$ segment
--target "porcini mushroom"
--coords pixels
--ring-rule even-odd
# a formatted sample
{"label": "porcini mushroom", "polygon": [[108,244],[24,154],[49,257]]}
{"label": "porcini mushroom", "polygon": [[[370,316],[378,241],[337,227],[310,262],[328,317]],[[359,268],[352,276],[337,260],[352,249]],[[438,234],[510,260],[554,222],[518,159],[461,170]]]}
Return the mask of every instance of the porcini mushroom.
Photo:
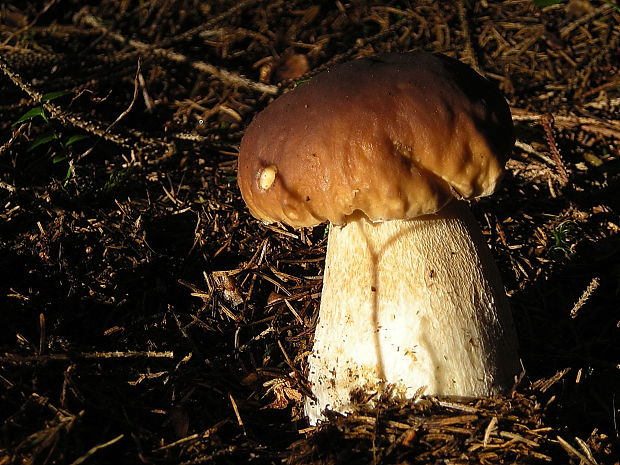
{"label": "porcini mushroom", "polygon": [[307,375],[315,398],[306,400],[306,412],[313,425],[327,408],[348,414],[353,408],[352,393],[361,392],[370,400],[376,392],[411,398],[418,392],[442,396],[486,396],[509,389],[519,368],[516,337],[510,310],[497,267],[464,198],[475,198],[493,193],[515,140],[509,108],[498,89],[463,63],[440,54],[410,53],[359,59],[332,68],[277,99],[257,116],[248,127],[240,146],[238,181],[244,199],[252,215],[265,222],[283,222],[295,227],[311,226],[327,221],[331,222],[319,316]]}

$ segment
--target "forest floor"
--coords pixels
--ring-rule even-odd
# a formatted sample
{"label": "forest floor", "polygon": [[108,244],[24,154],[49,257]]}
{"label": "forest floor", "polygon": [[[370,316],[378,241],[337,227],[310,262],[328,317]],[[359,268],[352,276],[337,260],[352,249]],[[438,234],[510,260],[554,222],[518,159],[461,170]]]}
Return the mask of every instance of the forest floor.
{"label": "forest floor", "polygon": [[[2,2],[0,16],[0,464],[158,463],[287,464],[539,463],[620,464],[620,71],[620,8],[611,1],[326,1],[313,3],[295,0],[32,1]],[[310,427],[302,414],[306,360],[316,322],[326,243],[324,226],[302,230],[260,223],[249,215],[236,184],[236,155],[246,125],[274,98],[338,62],[387,52],[415,50],[440,52],[458,58],[498,84],[510,104],[518,138],[502,186],[494,196],[471,204],[500,268],[518,329],[523,376],[510,395],[467,401],[425,398],[416,403],[388,401],[345,418],[334,414],[318,427]]]}

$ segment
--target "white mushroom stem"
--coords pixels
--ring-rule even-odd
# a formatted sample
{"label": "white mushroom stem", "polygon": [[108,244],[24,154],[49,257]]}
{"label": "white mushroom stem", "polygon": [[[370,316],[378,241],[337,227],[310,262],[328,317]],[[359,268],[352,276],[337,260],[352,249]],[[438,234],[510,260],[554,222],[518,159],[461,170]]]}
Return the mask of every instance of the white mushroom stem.
{"label": "white mushroom stem", "polygon": [[510,310],[497,267],[473,217],[465,203],[455,201],[436,214],[415,219],[373,223],[361,217],[341,226],[332,226],[329,236],[321,304],[313,350],[309,360],[309,379],[316,401],[308,399],[305,408],[312,425],[322,418],[321,412],[326,408],[346,413],[353,410],[352,392],[361,392],[368,396],[391,389],[394,395],[412,398],[422,389],[424,394],[443,396],[485,396],[511,389],[519,369],[517,343]]}

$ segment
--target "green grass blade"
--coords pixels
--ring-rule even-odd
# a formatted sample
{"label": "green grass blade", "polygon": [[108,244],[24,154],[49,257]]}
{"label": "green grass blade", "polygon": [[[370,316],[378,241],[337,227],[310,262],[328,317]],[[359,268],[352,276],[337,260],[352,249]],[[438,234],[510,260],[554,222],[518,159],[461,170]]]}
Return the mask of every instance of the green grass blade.
{"label": "green grass blade", "polygon": [[64,91],[55,91],[57,92],[52,92],[44,94],[41,99],[42,102],[47,102],[58,98],[68,94],[70,92]]}
{"label": "green grass blade", "polygon": [[74,135],[69,137],[65,140],[63,146],[68,147],[73,144],[81,140],[86,139],[89,137],[85,135]]}
{"label": "green grass blade", "polygon": [[16,121],[11,126],[15,126],[21,123],[32,119],[38,116],[42,117],[47,122],[47,117],[43,108],[41,107],[36,107],[31,109],[24,114]]}
{"label": "green grass blade", "polygon": [[31,143],[27,149],[27,152],[29,152],[40,146],[50,142],[58,138],[56,134],[49,134],[40,137]]}

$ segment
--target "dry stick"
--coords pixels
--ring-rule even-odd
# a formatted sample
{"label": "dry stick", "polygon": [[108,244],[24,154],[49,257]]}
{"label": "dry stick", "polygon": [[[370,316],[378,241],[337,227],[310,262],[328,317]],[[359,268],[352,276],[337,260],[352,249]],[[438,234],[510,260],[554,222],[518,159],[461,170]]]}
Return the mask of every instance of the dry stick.
{"label": "dry stick", "polygon": [[465,51],[470,60],[470,63],[473,69],[479,74],[484,75],[484,73],[481,69],[474,49],[473,44],[470,33],[466,6],[464,0],[459,0],[457,4],[459,20],[461,29],[465,43]]}
{"label": "dry stick", "polygon": [[256,91],[272,95],[277,95],[280,91],[279,87],[253,81],[235,73],[222,69],[201,61],[194,61],[186,56],[174,51],[157,47],[132,39],[128,39],[117,33],[111,31],[105,27],[93,15],[86,15],[81,19],[84,23],[100,31],[120,43],[128,44],[138,50],[152,53],[178,63],[187,63],[193,68],[211,75],[228,84],[240,86]]}
{"label": "dry stick", "polygon": [[[591,95],[598,94],[609,89],[614,88],[620,86],[620,77],[616,77],[596,87],[590,89],[586,91],[581,94],[581,98],[584,99]],[[620,100],[619,98],[609,99],[611,98],[607,98],[602,102],[596,102],[586,103],[585,106],[595,108],[602,108],[606,107],[613,108],[617,107]]]}
{"label": "dry stick", "polygon": [[169,449],[174,447],[194,440],[201,439],[205,439],[211,436],[215,432],[222,426],[230,422],[229,418],[225,418],[217,423],[215,425],[201,433],[195,433],[189,436],[187,436],[168,444],[166,444],[153,450],[156,452]]}
{"label": "dry stick", "polygon": [[613,7],[608,4],[606,4],[583,16],[563,27],[560,31],[560,37],[564,38],[574,30],[579,27],[591,21],[597,17],[601,15],[606,14],[611,11]]}
{"label": "dry stick", "polygon": [[569,443],[561,437],[557,435],[557,439],[562,448],[570,455],[580,460],[580,463],[584,463],[590,465],[598,465],[587,457],[578,451]]}
{"label": "dry stick", "polygon": [[575,440],[579,445],[581,449],[587,457],[588,459],[594,463],[596,463],[596,461],[589,446],[588,445],[585,441],[578,437],[574,437]]}
{"label": "dry stick", "polygon": [[100,450],[114,444],[123,438],[125,434],[120,434],[120,435],[104,443],[95,446],[90,449],[82,456],[77,459],[70,464],[72,465],[79,465],[86,461],[87,459],[99,450]]}
{"label": "dry stick", "polygon": [[546,139],[557,170],[559,173],[559,179],[562,186],[565,186],[569,180],[568,174],[565,167],[558,147],[556,143],[553,131],[553,127],[554,119],[552,114],[546,112],[540,120],[544,130]]}
{"label": "dry stick", "polygon": [[235,6],[227,10],[223,13],[210,19],[206,22],[178,35],[165,40],[160,45],[160,47],[165,47],[181,41],[193,39],[198,34],[211,28],[225,19],[236,14],[242,10],[258,2],[258,0],[246,0],[240,2]]}
{"label": "dry stick", "polygon": [[495,432],[497,428],[498,420],[497,416],[493,416],[489,422],[485,430],[485,432],[483,438],[483,446],[486,447],[490,442],[491,435]]}
{"label": "dry stick", "polygon": [[64,370],[63,377],[63,381],[60,396],[60,404],[62,408],[67,408],[67,393],[70,387],[71,381],[71,372],[75,370],[76,364],[71,362]]}
{"label": "dry stick", "polygon": [[249,348],[251,344],[263,338],[270,333],[275,332],[275,331],[271,325],[264,330],[260,333],[245,343],[239,346],[237,350],[241,353],[242,352],[243,352]]}
{"label": "dry stick", "polygon": [[539,447],[539,444],[518,434],[507,431],[500,431],[499,436],[518,441],[518,442],[522,442],[533,447]]}
{"label": "dry stick", "polygon": [[[123,119],[132,109],[137,99],[138,93],[139,83],[138,76],[140,75],[141,67],[141,59],[139,58],[138,60],[136,72],[134,80],[134,90],[132,100],[126,110],[124,111],[107,127],[101,137],[105,137],[119,121]],[[87,150],[79,156],[77,157],[77,161],[79,161],[88,155],[95,149],[96,143]]]}
{"label": "dry stick", "polygon": [[551,158],[540,152],[530,145],[518,139],[515,142],[515,147],[516,147],[539,158],[543,161],[553,166],[554,162]]}
{"label": "dry stick", "polygon": [[[24,81],[21,76],[12,70],[6,62],[0,56],[0,70],[18,87],[32,98],[36,103],[41,103],[43,108],[49,113],[52,118],[60,120],[62,122],[69,122],[75,126],[80,128],[86,131],[100,135],[104,134],[104,129],[94,123],[86,122],[82,120],[78,117],[69,115],[63,112],[61,108],[54,104],[49,102],[43,102],[43,94],[38,91]],[[129,140],[125,138],[111,136],[109,139],[116,143],[123,144],[128,144]]]}
{"label": "dry stick", "polygon": [[[575,115],[565,116],[555,115],[554,120],[555,126],[571,128],[577,126],[584,130],[606,136],[613,137],[620,140],[620,121],[608,119],[600,119],[592,117],[583,117]],[[511,108],[512,116],[513,121],[540,121],[544,115],[539,113],[532,112],[517,108]]]}
{"label": "dry stick", "polygon": [[565,368],[559,371],[554,375],[547,379],[541,379],[533,383],[532,387],[541,392],[544,393],[548,390],[568,373],[571,369],[570,366],[569,368]]}
{"label": "dry stick", "polygon": [[0,356],[0,364],[26,364],[35,362],[58,361],[88,359],[147,358],[174,358],[174,351],[157,352],[151,351],[127,351],[123,352],[117,351],[110,352],[87,352],[71,354],[67,353],[63,354],[34,355],[24,356],[16,354],[5,353],[4,356]]}
{"label": "dry stick", "polygon": [[[408,22],[411,18],[404,17],[385,30],[367,38],[359,38],[355,45],[343,53],[334,55],[331,59],[322,65],[312,70],[300,77],[295,79],[295,81],[303,80],[314,76],[331,67],[336,64],[341,62],[349,58],[362,48],[368,44],[379,40],[393,33],[397,29]],[[287,82],[293,82],[290,80],[286,81]]]}
{"label": "dry stick", "polygon": [[[24,125],[20,125],[17,129],[13,131],[13,133],[8,141],[0,146],[0,155],[1,155],[14,143],[16,139],[20,136],[24,129]],[[8,190],[12,190],[11,189],[5,186],[1,186]],[[11,186],[13,191],[15,188]]]}
{"label": "dry stick", "polygon": [[290,358],[283,345],[279,339],[277,339],[277,343],[280,349],[284,356],[287,363],[292,370],[297,371],[297,370],[294,365],[292,360]]}
{"label": "dry stick", "polygon": [[83,411],[77,414],[73,414],[66,410],[67,409],[57,407],[53,405],[48,397],[42,396],[36,393],[30,393],[28,400],[32,399],[36,402],[42,407],[47,408],[51,412],[62,420],[68,419],[72,420],[83,415]]}
{"label": "dry stick", "polygon": [[[17,189],[12,185],[3,181],[0,181],[0,188],[4,189],[12,193],[16,191]],[[1,150],[0,153],[1,155]]]}
{"label": "dry stick", "polygon": [[591,281],[587,287],[573,307],[570,313],[570,318],[576,318],[580,310],[585,304],[590,297],[593,292],[599,287],[600,283],[600,278],[596,277],[591,280]]}
{"label": "dry stick", "polygon": [[51,0],[40,10],[38,12],[34,19],[26,25],[16,31],[12,32],[2,43],[1,45],[5,45],[9,42],[16,36],[24,32],[25,32],[38,22],[39,18],[43,15],[55,4],[57,0]]}
{"label": "dry stick", "polygon": [[[82,116],[65,111],[59,106],[50,102],[43,102],[43,94],[24,81],[19,74],[13,71],[5,60],[0,57],[0,70],[18,87],[32,98],[36,102],[41,104],[44,110],[48,112],[51,118],[55,119],[66,125],[71,125],[91,134],[98,136],[111,142],[117,144],[127,147],[133,147],[131,139],[116,133],[109,132],[108,129],[98,122],[84,120]],[[168,146],[159,140],[147,138],[137,131],[128,130],[132,136],[136,137],[147,146],[152,147],[168,148]]]}
{"label": "dry stick", "polygon": [[240,414],[238,407],[234,398],[232,394],[229,391],[228,395],[234,412],[239,426],[240,426],[244,434],[244,436],[247,436],[247,432],[246,432],[244,423]]}
{"label": "dry stick", "polygon": [[46,338],[46,324],[45,315],[42,313],[40,313],[39,318],[40,329],[39,346],[39,355],[43,355],[45,346]]}

